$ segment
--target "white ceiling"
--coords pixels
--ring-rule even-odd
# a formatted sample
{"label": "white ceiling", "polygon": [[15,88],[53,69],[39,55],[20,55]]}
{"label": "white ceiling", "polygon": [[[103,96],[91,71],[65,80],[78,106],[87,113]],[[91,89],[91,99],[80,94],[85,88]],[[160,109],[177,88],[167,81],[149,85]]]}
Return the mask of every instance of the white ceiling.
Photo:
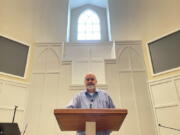
{"label": "white ceiling", "polygon": [[107,0],[69,0],[70,2],[70,7],[73,8],[74,8],[88,4],[92,4],[93,5],[102,7],[106,8],[107,6]]}

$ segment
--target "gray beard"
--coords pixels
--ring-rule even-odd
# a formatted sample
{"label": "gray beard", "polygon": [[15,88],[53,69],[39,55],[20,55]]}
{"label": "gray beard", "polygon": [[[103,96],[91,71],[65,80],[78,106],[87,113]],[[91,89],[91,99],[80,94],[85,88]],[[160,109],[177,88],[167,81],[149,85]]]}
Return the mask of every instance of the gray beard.
{"label": "gray beard", "polygon": [[95,89],[95,85],[89,85],[85,88],[90,89]]}

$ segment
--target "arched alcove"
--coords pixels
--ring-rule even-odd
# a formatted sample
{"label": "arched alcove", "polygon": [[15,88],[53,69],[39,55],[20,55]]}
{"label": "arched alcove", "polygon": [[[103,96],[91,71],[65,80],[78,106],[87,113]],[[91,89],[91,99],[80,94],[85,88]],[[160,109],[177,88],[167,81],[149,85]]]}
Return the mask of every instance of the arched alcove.
{"label": "arched alcove", "polygon": [[43,50],[41,50],[41,47],[39,51],[37,48],[37,54],[38,52],[37,56],[34,66],[34,72],[52,72],[59,71],[60,64],[58,54],[57,56],[56,51],[53,51],[55,50],[51,48],[47,48]]}
{"label": "arched alcove", "polygon": [[124,46],[120,47],[118,54],[117,67],[119,78],[119,91],[121,106],[128,109],[128,116],[125,121],[122,128],[124,132],[122,133],[125,134],[131,134],[132,132],[137,135],[141,135],[145,133],[145,131],[151,130],[152,129],[147,127],[148,124],[144,124],[144,120],[152,122],[152,117],[149,98],[148,98],[146,78],[146,72],[145,72],[143,60],[140,53],[138,46],[132,46]]}

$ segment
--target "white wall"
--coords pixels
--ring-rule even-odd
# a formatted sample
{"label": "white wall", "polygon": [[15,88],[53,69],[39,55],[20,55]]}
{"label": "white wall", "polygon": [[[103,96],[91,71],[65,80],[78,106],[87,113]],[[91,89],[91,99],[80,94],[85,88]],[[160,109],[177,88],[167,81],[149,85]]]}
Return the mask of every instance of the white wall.
{"label": "white wall", "polygon": [[169,77],[162,79],[151,81],[149,83],[150,92],[152,100],[153,107],[154,113],[156,120],[157,131],[159,134],[160,135],[167,135],[171,134],[178,135],[179,133],[180,132],[169,129],[163,128],[158,126],[158,124],[160,124],[164,126],[173,128],[180,129],[180,120],[179,122],[180,116],[180,75],[176,75],[176,76]]}
{"label": "white wall", "polygon": [[152,41],[158,38],[168,34],[179,29],[180,29],[180,1],[178,0],[171,0],[173,1],[165,0],[150,0],[152,1],[147,1],[142,3],[143,11],[147,11],[143,13],[144,18],[143,43],[144,54],[146,65],[148,76],[148,78],[153,81],[148,82],[150,91],[152,104],[155,118],[156,118],[156,127],[157,131],[156,132],[160,135],[179,134],[178,132],[160,127],[158,125],[159,123],[165,126],[173,127],[176,128],[180,128],[179,125],[180,125],[179,121],[180,117],[180,106],[179,84],[180,86],[179,75],[180,71],[173,72],[165,74],[158,76],[152,76],[150,72],[149,63],[147,56],[146,48],[145,47],[147,42]]}
{"label": "white wall", "polygon": [[32,42],[32,38],[33,22],[34,19],[33,16],[35,10],[34,10],[35,8],[30,1],[26,0],[17,0],[13,1],[9,0],[2,0],[0,1],[1,9],[1,29],[0,33],[9,37],[22,41],[29,42],[27,43]]}
{"label": "white wall", "polygon": [[[40,42],[60,42],[65,41],[66,37],[67,16],[68,0],[1,0],[0,3],[0,33],[6,36],[20,41],[29,43]],[[180,7],[179,9],[180,1],[178,0],[148,0],[144,1],[138,0],[109,0],[111,26],[112,40],[133,40],[142,39],[144,45],[148,41],[174,30],[180,27]],[[30,104],[28,108],[32,113],[27,115],[26,119],[28,122],[28,130],[27,134],[29,134],[32,128],[32,134],[36,135],[43,132],[40,130],[46,126],[44,122],[37,131],[32,125],[39,125],[38,120],[43,120],[46,114],[50,114],[49,109],[56,107],[63,107],[77,91],[69,90],[66,94],[66,98],[61,101],[62,97],[56,99],[52,98],[51,105],[45,101],[48,99],[47,94],[50,94],[52,89],[58,95],[64,95],[64,92],[69,89],[69,85],[71,81],[71,65],[63,65],[60,69],[56,58],[54,66],[50,64],[43,65],[39,64],[40,67],[36,67],[38,73],[33,73],[32,81],[33,85],[31,91],[31,95],[35,96],[33,101],[28,100]],[[131,97],[129,103],[133,103],[131,108],[135,107],[136,117],[133,119],[139,119],[139,123],[133,130],[136,134],[141,132],[141,134],[153,132],[153,129],[147,129],[153,125],[149,122],[145,124],[141,122],[143,118],[151,119],[150,115],[150,111],[139,111],[142,100],[147,102],[143,104],[148,104],[147,96],[140,96],[142,92],[142,88],[134,94],[134,90],[130,87],[127,91],[121,91],[121,93],[125,95],[131,92]],[[117,69],[116,65],[107,65],[107,82],[109,87],[108,92],[110,92],[117,105],[117,106],[126,105],[126,99],[122,99],[117,93],[117,88],[120,88],[117,82],[110,79],[112,74],[109,71]],[[44,59],[44,63],[50,63],[54,61],[54,54],[52,61],[51,57],[54,52],[48,49],[40,61],[41,63]],[[135,74],[138,73],[138,69],[135,73],[128,70],[128,72],[125,70],[120,77],[127,77],[124,81],[128,82],[128,79],[133,79]],[[12,105],[15,103],[11,103],[11,108],[8,112],[8,116],[2,121],[8,121],[10,118],[10,114],[12,111]],[[125,58],[122,58],[123,64],[118,65],[121,66],[128,67]],[[128,128],[124,128],[124,132],[129,133],[131,125],[127,125]],[[144,75],[140,75],[141,71],[136,77],[142,76],[138,79],[134,80],[140,82]],[[5,88],[0,87],[0,94],[7,92]],[[1,105],[10,106],[4,99],[1,103]],[[116,72],[112,72],[115,79],[120,78]],[[15,86],[11,90],[17,94],[18,90]],[[51,86],[54,82],[60,82],[59,85]],[[53,122],[53,118],[49,115],[48,121]],[[49,131],[54,134],[56,126]],[[148,63],[146,57],[146,51],[145,53],[146,64],[148,70]],[[179,91],[179,81],[175,81]],[[179,112],[172,109],[173,114]],[[38,48],[39,52],[45,48]],[[126,52],[124,57],[128,57]],[[0,111],[4,114],[4,109]],[[45,112],[42,116],[40,112]],[[163,118],[167,114],[162,114]],[[139,129],[139,125],[144,127]],[[149,79],[153,79],[152,78],[149,74]],[[48,45],[57,48],[51,44]],[[35,89],[41,91],[32,91]],[[111,93],[110,89],[115,91]],[[162,97],[158,94],[158,98]],[[169,130],[165,133],[165,134],[169,133]],[[46,84],[49,89],[46,89]],[[147,112],[145,114],[140,112]],[[16,118],[21,121],[22,119]],[[38,98],[39,95],[42,98]],[[146,131],[140,131],[144,129]],[[51,98],[55,95],[54,93]],[[9,92],[5,94],[12,93]],[[138,97],[143,97],[144,99]],[[173,124],[172,126],[177,126]],[[145,87],[146,85],[141,86]],[[135,85],[133,85],[134,89]],[[154,91],[156,91],[155,87]]]}
{"label": "white wall", "polygon": [[0,82],[0,122],[4,122],[7,123],[7,122],[11,123],[13,119],[13,117],[15,105],[18,106],[17,111],[16,113],[14,122],[17,122],[19,125],[20,130],[23,131],[24,129],[24,120],[27,107],[27,101],[29,93],[29,85],[20,82],[7,80],[8,79],[2,79],[1,77]]}
{"label": "white wall", "polygon": [[[61,59],[62,48],[61,43],[57,44],[48,43],[44,44],[37,44],[34,65],[29,98],[28,105],[27,114],[25,119],[25,123],[28,123],[27,135],[36,135],[41,134],[45,135],[52,134],[73,134],[70,132],[60,132],[57,123],[53,114],[53,109],[58,108],[64,108],[72,98],[74,94],[79,92],[83,88],[81,87],[72,88],[71,83],[71,63],[66,63],[62,64],[62,57]],[[144,67],[140,42],[116,42],[117,60],[115,63],[112,61],[106,61],[105,65],[106,69],[105,74],[107,83],[105,88],[112,98],[117,108],[127,108],[129,111],[129,113],[120,131],[121,132],[113,132],[114,135],[124,134],[129,135],[133,134],[138,135],[153,135],[154,133],[153,122],[153,118],[147,92],[145,68]]]}
{"label": "white wall", "polygon": [[157,0],[150,0],[152,1],[147,1],[143,3],[142,2],[144,13],[144,20],[145,26],[144,30],[145,32],[143,35],[143,39],[147,40],[151,40],[158,37],[175,30],[180,28],[180,5],[179,7],[180,1],[178,0],[171,0],[173,1],[165,0],[161,0],[155,1]]}
{"label": "white wall", "polygon": [[[61,42],[66,40],[67,15],[68,11],[68,0],[30,0],[0,0],[1,10],[1,20],[0,22],[1,26],[0,33],[16,39],[21,41],[38,42]],[[158,0],[160,1],[152,0],[148,0],[144,1],[140,0],[109,0],[110,17],[112,40],[137,40],[141,39],[144,41],[150,40],[156,37],[180,27],[180,10],[179,6],[180,2],[179,0]]]}
{"label": "white wall", "polygon": [[0,1],[1,9],[1,29],[0,33],[7,36],[12,38],[15,39],[26,42],[31,43],[42,41],[42,42],[50,41],[48,42],[55,41],[53,42],[61,41],[65,41],[66,37],[67,16],[67,12],[68,2],[67,0],[31,0],[32,1],[26,0],[2,0]]}
{"label": "white wall", "polygon": [[143,20],[144,18],[143,25],[143,36],[142,34],[143,44],[144,54],[146,65],[148,76],[149,79],[152,79],[165,78],[170,75],[175,75],[180,73],[180,71],[173,72],[159,76],[153,77],[150,72],[150,66],[147,55],[146,49],[145,47],[147,43],[148,42],[152,41],[158,38],[180,29],[180,1],[178,0],[171,0],[173,1],[165,0],[161,0],[155,1],[157,0],[152,0],[150,1],[145,1],[142,3],[143,11]]}
{"label": "white wall", "polygon": [[91,43],[64,43],[63,46],[63,62],[73,61],[72,62],[72,84],[75,85],[83,85],[84,83],[84,78],[83,78],[85,74],[92,72],[95,74],[98,79],[98,84],[106,84],[105,75],[104,77],[105,71],[104,59],[105,60],[110,59],[114,59],[116,58],[115,53],[115,43],[113,42],[105,42],[101,43],[95,43],[97,44]]}
{"label": "white wall", "polygon": [[[0,32],[4,35],[14,38],[18,40],[27,42],[34,43],[34,41],[39,42],[60,42],[66,40],[67,16],[68,10],[68,0],[30,0],[32,1],[26,0],[2,0],[0,5],[4,5],[1,8],[2,12],[1,19],[1,25],[2,29]],[[141,4],[141,0],[115,0],[111,1],[111,0],[109,2],[110,16],[112,40],[126,40],[141,39],[141,25]]]}
{"label": "white wall", "polygon": [[[141,5],[142,1],[140,0],[109,0],[110,21],[111,25],[112,40],[119,40],[117,41],[124,40],[138,40],[142,39],[142,30],[147,28],[142,27],[143,22],[142,17],[142,9],[141,11],[142,6]],[[143,12],[145,12],[144,10]]]}
{"label": "white wall", "polygon": [[[115,71],[111,70],[113,69],[112,67],[108,68],[110,72],[106,72],[109,73],[109,84],[113,86],[115,86],[112,84],[116,83],[117,88],[113,87],[112,86],[112,90],[116,90],[112,93],[115,94],[117,98],[121,98],[119,103],[121,108],[128,108],[129,112],[128,116],[124,123],[123,128],[122,134],[136,134],[140,135],[149,134],[153,135],[155,133],[153,125],[154,124],[149,99],[146,83],[146,73],[143,60],[142,57],[141,47],[141,43],[139,42],[131,41],[129,42],[122,42],[116,43],[117,47],[116,46],[117,56],[117,66]],[[118,94],[118,90],[119,91],[119,95]]]}

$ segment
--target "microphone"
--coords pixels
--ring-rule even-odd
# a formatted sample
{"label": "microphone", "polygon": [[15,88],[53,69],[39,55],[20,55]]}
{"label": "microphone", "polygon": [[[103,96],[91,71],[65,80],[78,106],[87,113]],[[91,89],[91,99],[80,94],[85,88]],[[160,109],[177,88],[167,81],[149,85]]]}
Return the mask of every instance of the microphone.
{"label": "microphone", "polygon": [[93,99],[89,100],[91,101],[90,106],[90,108],[92,108],[92,104],[94,100]]}
{"label": "microphone", "polygon": [[160,127],[161,127],[173,130],[180,131],[180,129],[176,129],[176,128],[169,127],[159,124],[157,125]]}

